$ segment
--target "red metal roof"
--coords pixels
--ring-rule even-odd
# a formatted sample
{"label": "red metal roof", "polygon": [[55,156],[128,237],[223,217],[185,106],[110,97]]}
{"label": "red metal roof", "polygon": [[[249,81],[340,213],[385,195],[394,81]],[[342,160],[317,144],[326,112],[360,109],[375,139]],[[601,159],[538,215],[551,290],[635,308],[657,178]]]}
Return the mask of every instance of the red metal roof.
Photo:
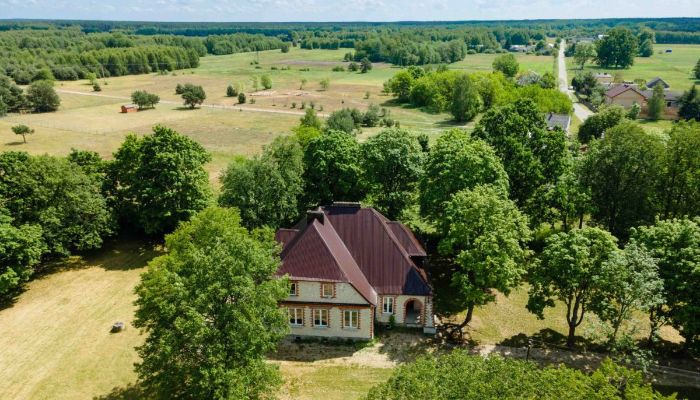
{"label": "red metal roof", "polygon": [[279,243],[284,247],[288,243],[298,234],[299,230],[295,229],[280,229],[276,232],[275,236],[275,240]]}
{"label": "red metal roof", "polygon": [[377,294],[364,275],[336,232],[328,222],[323,223],[319,220],[315,220],[299,233],[286,245],[281,254],[282,264],[276,274],[281,275],[287,274],[294,279],[302,279],[350,283],[370,304],[377,305]]}
{"label": "red metal roof", "polygon": [[[325,256],[319,239],[331,237],[340,239],[330,246],[335,254],[348,253],[359,268],[363,276],[377,294],[431,295],[432,291],[427,282],[426,274],[414,261],[411,257],[425,257],[425,251],[412,233],[402,224],[390,221],[374,209],[342,203],[317,209],[316,214],[321,214],[324,223],[319,221],[318,216],[290,241],[286,240],[286,232],[278,232],[277,239],[286,244],[282,254],[282,261],[281,273],[293,271],[309,278],[331,274],[323,269],[333,269],[332,260]],[[315,226],[323,227],[316,229],[322,237],[302,240],[309,228]],[[298,226],[304,226],[304,220]],[[361,282],[356,278],[361,288]]]}

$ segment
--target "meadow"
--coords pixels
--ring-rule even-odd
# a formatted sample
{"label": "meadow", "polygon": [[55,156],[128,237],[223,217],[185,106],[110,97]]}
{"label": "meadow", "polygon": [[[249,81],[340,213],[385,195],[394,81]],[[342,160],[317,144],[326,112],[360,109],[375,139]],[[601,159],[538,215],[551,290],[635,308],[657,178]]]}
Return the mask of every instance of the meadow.
{"label": "meadow", "polygon": [[[143,336],[132,326],[135,296],[133,291],[149,261],[162,250],[149,244],[133,240],[121,240],[108,243],[102,250],[71,257],[64,261],[47,266],[37,278],[30,282],[15,303],[0,310],[0,367],[0,399],[131,399],[129,388],[137,381],[132,365],[139,360],[134,347],[142,344]],[[324,400],[361,399],[373,385],[388,379],[394,365],[435,349],[418,334],[393,333],[387,337],[383,335],[367,346],[322,346],[312,343],[300,345],[284,343],[278,352],[270,355],[270,361],[279,365],[285,382],[280,393],[281,399]],[[496,302],[477,310],[469,332],[472,345],[506,344],[521,347],[524,338],[534,335],[553,341],[566,333],[563,305],[548,310],[543,321],[525,311],[528,289],[524,286],[514,290],[509,297],[499,295]],[[579,330],[580,335],[586,337],[593,334],[596,326],[592,320],[587,320]],[[665,327],[662,333],[666,340],[677,342],[680,338],[673,329]],[[111,325],[118,321],[126,323],[125,331],[110,334]]]}
{"label": "meadow", "polygon": [[[451,127],[466,125],[455,124],[449,114],[433,114],[409,107],[398,106],[382,93],[383,83],[397,72],[399,68],[377,62],[369,73],[331,71],[335,66],[348,66],[342,60],[346,50],[303,50],[293,47],[289,53],[274,51],[203,57],[199,68],[165,74],[148,74],[100,79],[101,92],[94,92],[86,80],[57,82],[56,87],[62,102],[58,112],[42,114],[12,114],[0,119],[0,150],[23,150],[31,153],[65,155],[73,148],[95,151],[109,159],[128,133],[147,134],[155,124],[163,124],[195,139],[213,154],[213,161],[208,167],[213,182],[234,155],[250,156],[257,153],[277,136],[290,133],[305,111],[300,107],[314,107],[321,116],[344,107],[366,108],[371,104],[380,104],[405,128],[421,131],[433,135]],[[206,106],[193,111],[182,107],[180,97],[174,93],[176,84],[188,82],[203,86],[207,94]],[[129,97],[134,90],[145,90],[159,95],[162,101],[155,109],[126,114],[120,113],[120,105],[130,102]],[[494,54],[476,54],[449,67],[470,72],[491,70]],[[553,58],[517,54],[524,70],[551,71]],[[9,129],[16,124],[26,124],[37,131],[25,143]],[[239,105],[237,99],[225,96],[227,85],[236,86],[248,95],[248,104]],[[261,75],[268,75],[272,81],[272,89],[255,91],[253,79],[260,81]],[[381,128],[365,128],[361,140],[377,132]],[[329,79],[330,85],[327,90],[321,89],[321,79]]]}
{"label": "meadow", "polygon": [[[619,76],[621,80],[631,81],[638,79],[650,80],[655,77],[662,77],[670,86],[670,90],[680,92],[687,90],[694,84],[700,84],[700,80],[696,80],[692,77],[691,72],[700,58],[700,45],[662,44],[655,44],[654,53],[651,57],[637,57],[633,66],[627,69],[605,69],[593,64],[586,64],[584,71],[605,72]],[[579,66],[575,64],[572,56],[566,59],[569,78],[571,78],[581,71]],[[665,53],[666,49],[671,49],[672,53]]]}

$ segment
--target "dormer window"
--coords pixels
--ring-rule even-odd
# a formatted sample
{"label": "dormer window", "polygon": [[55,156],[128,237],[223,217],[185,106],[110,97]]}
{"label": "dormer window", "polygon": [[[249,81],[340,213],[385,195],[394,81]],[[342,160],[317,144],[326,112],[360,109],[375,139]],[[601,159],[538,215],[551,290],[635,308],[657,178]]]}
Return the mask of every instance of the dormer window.
{"label": "dormer window", "polygon": [[333,297],[334,288],[332,283],[322,283],[321,286],[321,296],[325,298],[328,298]]}
{"label": "dormer window", "polygon": [[298,283],[296,282],[291,282],[290,285],[290,290],[289,295],[292,296],[298,296]]}

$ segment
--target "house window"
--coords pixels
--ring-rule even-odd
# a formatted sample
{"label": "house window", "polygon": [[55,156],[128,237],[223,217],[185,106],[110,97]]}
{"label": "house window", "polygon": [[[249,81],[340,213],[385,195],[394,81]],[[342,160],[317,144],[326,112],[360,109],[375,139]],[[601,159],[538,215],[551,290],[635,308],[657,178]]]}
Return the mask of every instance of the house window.
{"label": "house window", "polygon": [[298,283],[296,282],[292,282],[290,285],[290,290],[289,295],[292,296],[298,296]]}
{"label": "house window", "polygon": [[389,314],[393,314],[394,312],[394,298],[392,297],[384,297],[383,300],[383,313]]}
{"label": "house window", "polygon": [[289,321],[290,325],[295,326],[303,326],[303,309],[301,308],[288,308]]}
{"label": "house window", "polygon": [[328,310],[326,309],[314,309],[313,312],[313,323],[315,327],[328,327]]}
{"label": "house window", "polygon": [[324,297],[333,297],[333,284],[331,283],[322,283],[321,286],[321,296]]}
{"label": "house window", "polygon": [[343,327],[350,328],[359,328],[359,311],[357,310],[346,310],[344,311],[343,312]]}

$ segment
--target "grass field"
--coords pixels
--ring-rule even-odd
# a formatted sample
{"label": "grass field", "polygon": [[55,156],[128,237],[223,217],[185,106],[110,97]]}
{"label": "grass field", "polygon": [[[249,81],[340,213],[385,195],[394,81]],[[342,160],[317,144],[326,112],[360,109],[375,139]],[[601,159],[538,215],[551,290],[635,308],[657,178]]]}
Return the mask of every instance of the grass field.
{"label": "grass field", "polygon": [[[673,45],[655,44],[654,49],[654,54],[649,58],[637,57],[633,66],[628,69],[603,69],[594,64],[586,64],[585,71],[599,72],[603,71],[620,75],[622,79],[631,81],[639,79],[649,80],[658,76],[665,80],[670,86],[672,91],[682,92],[689,89],[695,83],[700,85],[700,81],[692,79],[691,72],[700,57],[700,45]],[[581,70],[575,65],[572,57],[566,59],[570,79]],[[661,53],[666,49],[671,49],[673,53]]]}
{"label": "grass field", "polygon": [[[107,244],[102,251],[70,259],[52,267],[43,275],[29,283],[14,305],[0,311],[0,399],[88,399],[100,396],[125,397],[114,395],[135,382],[133,363],[139,360],[134,348],[144,340],[130,324],[133,318],[134,288],[148,261],[159,253],[150,247],[130,240]],[[387,379],[395,363],[407,360],[424,351],[402,338],[398,343],[383,340],[369,348],[357,349],[337,346],[315,351],[315,344],[307,344],[307,349],[291,355],[284,351],[273,355],[271,362],[279,363],[285,382],[280,395],[282,399],[323,400],[360,399],[372,386]],[[477,310],[469,333],[473,341],[482,344],[515,344],[526,335],[545,333],[551,337],[566,333],[562,306],[547,311],[545,320],[541,321],[525,311],[526,291],[524,287],[514,291],[510,297],[499,296],[496,302]],[[127,329],[114,335],[108,332],[115,321],[125,321]],[[667,340],[678,341],[678,335],[671,328],[665,328],[662,333]],[[578,331],[582,335],[593,326],[587,322]]]}
{"label": "grass field", "polygon": [[[379,104],[390,110],[392,118],[400,122],[403,127],[433,134],[456,125],[448,114],[432,114],[408,107],[400,107],[387,102],[391,98],[381,93],[382,85],[399,69],[379,62],[370,73],[333,72],[332,67],[346,64],[341,61],[345,50],[302,50],[294,48],[288,54],[275,51],[204,57],[197,69],[177,71],[167,75],[150,74],[101,79],[102,92],[94,93],[87,81],[57,82],[56,87],[63,102],[58,112],[44,114],[10,115],[0,119],[0,150],[23,150],[31,153],[65,155],[73,148],[92,150],[109,159],[127,133],[146,134],[154,124],[163,124],[195,139],[214,155],[214,161],[208,167],[213,182],[233,155],[253,155],[277,136],[287,134],[300,120],[302,102],[324,114],[343,107],[366,108],[370,103]],[[189,82],[203,86],[207,94],[206,104],[227,106],[229,109],[207,108],[192,110],[183,109],[174,89],[177,84]],[[129,102],[128,98],[134,90],[145,90],[159,95],[163,102],[154,110],[125,114],[120,113],[120,105]],[[469,71],[489,71],[495,54],[468,55],[465,60],[449,67]],[[552,58],[517,54],[522,68],[541,71],[552,70]],[[237,100],[224,95],[229,83],[240,87],[248,94],[249,104],[237,106]],[[26,124],[37,132],[29,137],[27,145],[9,129],[16,124]],[[259,78],[264,74],[269,75],[273,83],[273,89],[254,93],[253,76]],[[331,80],[329,90],[322,91],[319,82],[324,78]],[[377,132],[379,128],[366,129],[360,140]],[[302,78],[307,81],[300,91]]]}

